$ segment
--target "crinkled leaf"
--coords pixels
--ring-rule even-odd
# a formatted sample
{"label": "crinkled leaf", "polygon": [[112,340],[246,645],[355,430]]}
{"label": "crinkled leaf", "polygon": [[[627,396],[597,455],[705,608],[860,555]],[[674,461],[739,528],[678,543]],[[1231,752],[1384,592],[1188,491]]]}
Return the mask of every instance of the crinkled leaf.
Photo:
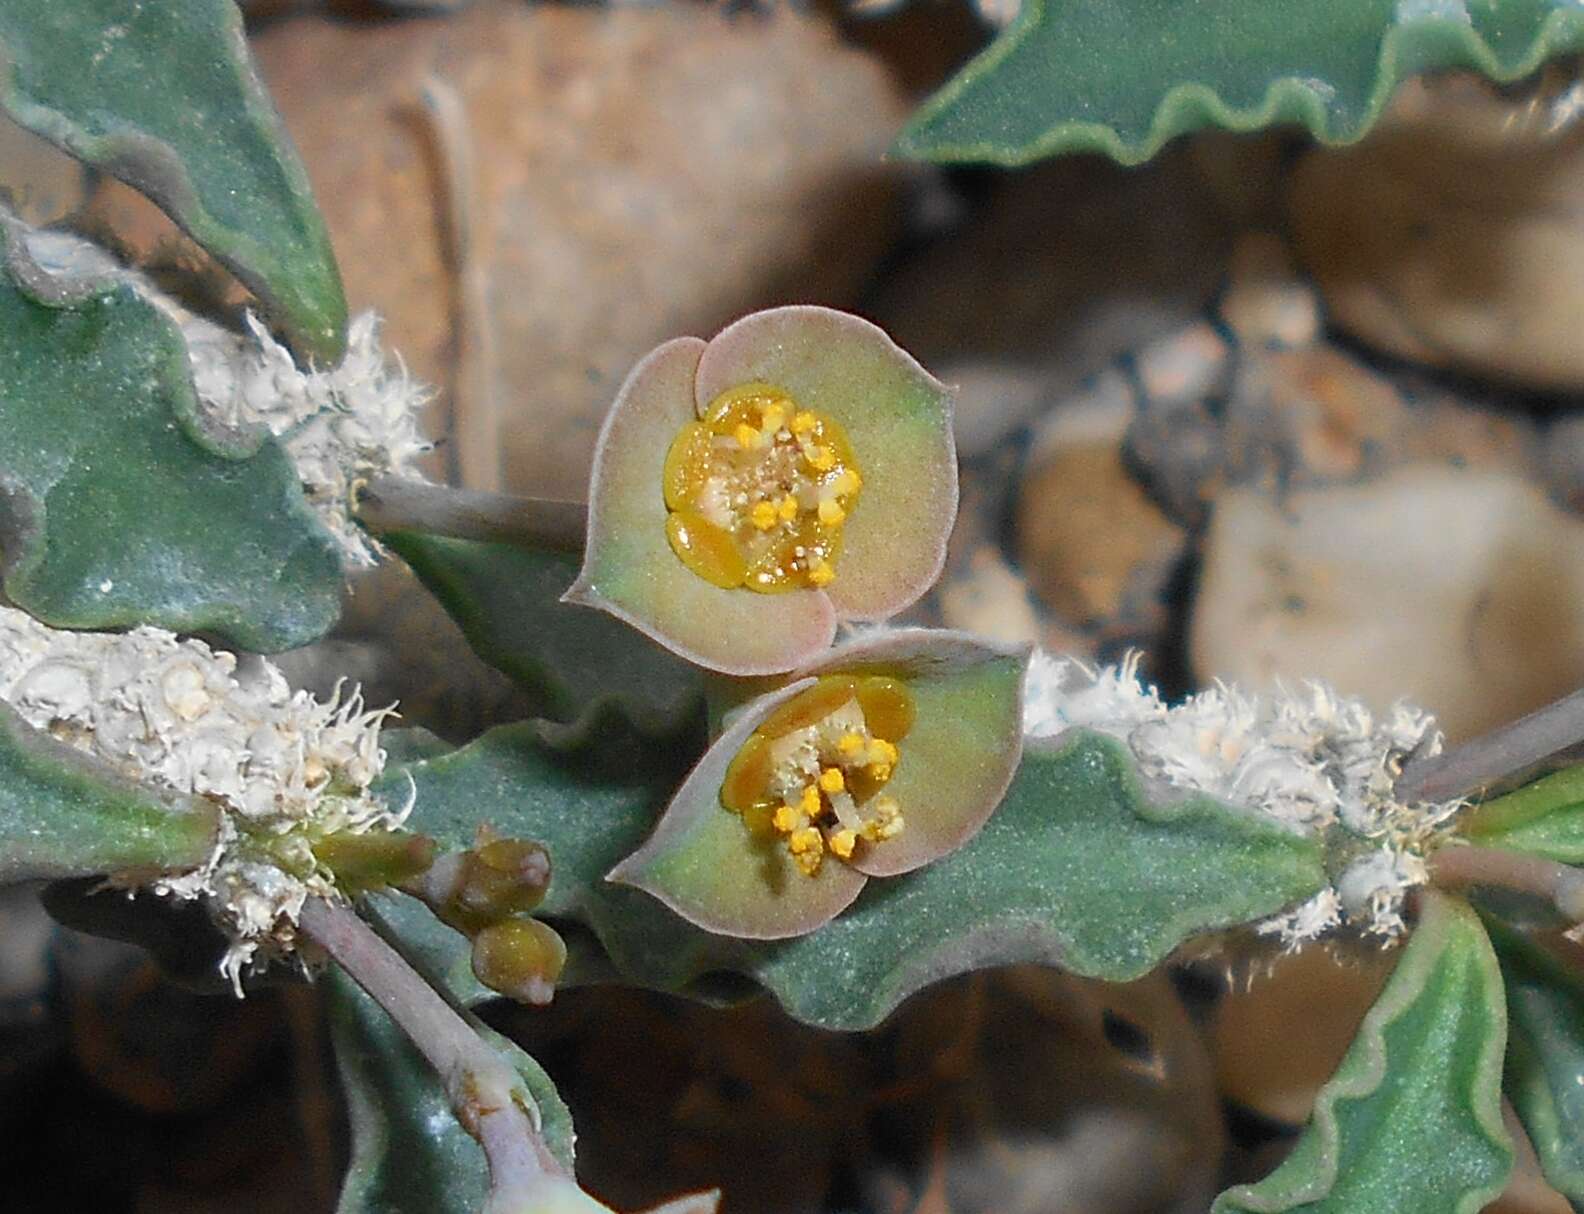
{"label": "crinkled leaf", "polygon": [[620,972],[639,984],[677,990],[714,969],[740,972],[760,980],[798,1018],[830,1028],[859,1029],[875,1025],[912,992],[935,980],[986,966],[1022,961],[1050,962],[1088,976],[1127,980],[1147,971],[1190,935],[1263,917],[1314,894],[1326,880],[1314,842],[1204,798],[1157,806],[1146,799],[1124,748],[1106,737],[1078,733],[1028,749],[1005,800],[976,837],[946,858],[905,876],[872,880],[854,905],[819,932],[791,941],[752,942],[717,936],[689,926],[643,892],[603,882],[604,874],[645,838],[670,790],[665,781],[639,774],[600,775],[554,754],[527,727],[509,725],[450,755],[386,774],[385,796],[404,799],[410,774],[419,794],[410,825],[457,847],[471,841],[478,820],[547,844],[554,873],[543,912],[591,927]]}
{"label": "crinkled leaf", "polygon": [[200,800],[164,795],[152,788],[134,784],[101,763],[34,728],[7,705],[0,702],[0,883],[37,878],[77,876],[138,869],[174,871],[197,867],[209,858],[219,825],[214,807]]}
{"label": "crinkled leaf", "polygon": [[935,161],[981,161],[1013,165],[1067,152],[1098,151],[1128,165],[1145,161],[1174,135],[1211,125],[1241,132],[1285,122],[1301,122],[1322,142],[1337,144],[1358,140],[1373,125],[1398,81],[1414,72],[1467,66],[1503,82],[1528,74],[1547,58],[1584,47],[1584,11],[1575,0],[1337,0],[1326,3],[1276,3],[1271,0],[1226,0],[1212,5],[1174,0],[1025,0],[1015,24],[922,107],[899,137],[900,151]]}
{"label": "crinkled leaf", "polygon": [[0,7],[0,106],[21,125],[146,193],[255,292],[270,315],[286,330],[298,352],[327,364],[339,359],[345,344],[346,303],[325,227],[312,198],[307,176],[253,67],[237,6],[232,0],[6,0]]}
{"label": "crinkled leaf", "polygon": [[1567,864],[1584,863],[1584,764],[1564,769],[1478,806],[1466,817],[1462,829],[1469,838],[1485,845],[1532,853]]}
{"label": "crinkled leaf", "polygon": [[57,628],[107,628],[148,622],[180,632],[214,632],[239,648],[270,653],[310,642],[329,630],[339,615],[342,571],[333,539],[311,512],[289,457],[274,439],[221,435],[201,419],[183,342],[173,322],[125,284],[65,284],[40,272],[26,256],[18,228],[0,222],[0,241],[8,242],[9,257],[0,268],[0,531],[5,591],[14,603]]}
{"label": "crinkled leaf", "polygon": [[1503,1086],[1533,1145],[1548,1182],[1578,1209],[1584,1209],[1584,1081],[1584,987],[1577,975],[1527,937],[1487,917],[1486,922],[1500,962],[1507,1000],[1509,1033]]}
{"label": "crinkled leaf", "polygon": [[[341,971],[332,967],[323,976],[337,1060],[352,1124],[352,1153],[337,1209],[342,1214],[474,1214],[483,1207],[488,1188],[488,1170],[482,1150],[455,1120],[436,1074],[382,1008]],[[574,1135],[569,1113],[547,1076],[534,1060],[503,1036],[481,1028],[481,1034],[506,1057],[522,1079],[539,1110],[544,1137],[551,1152],[570,1170]]]}
{"label": "crinkled leaf", "polygon": [[702,692],[701,672],[612,617],[559,601],[578,573],[579,559],[565,553],[529,550],[503,543],[489,543],[410,533],[393,533],[382,537],[409,565],[458,623],[473,648],[485,660],[542,698],[542,715],[575,731],[586,726],[600,706],[615,705],[643,732],[665,737],[692,723]]}
{"label": "crinkled leaf", "polygon": [[1501,1119],[1501,1067],[1506,1034],[1506,1010],[1495,955],[1474,911],[1465,902],[1427,891],[1420,918],[1384,991],[1368,1013],[1337,1071],[1317,1095],[1312,1120],[1285,1162],[1263,1181],[1229,1190],[1216,1200],[1212,1214],[1246,1211],[1262,1214],[1299,1209],[1316,1214],[1472,1214],[1500,1194],[1512,1166],[1512,1145]]}

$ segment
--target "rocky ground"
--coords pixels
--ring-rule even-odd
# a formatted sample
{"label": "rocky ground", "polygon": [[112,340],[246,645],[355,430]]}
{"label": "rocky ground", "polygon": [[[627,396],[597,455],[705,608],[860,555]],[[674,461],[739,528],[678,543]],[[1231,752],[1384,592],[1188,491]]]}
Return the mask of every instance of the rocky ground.
{"label": "rocky ground", "polygon": [[[868,314],[958,391],[964,501],[945,576],[917,617],[1106,662],[1139,648],[1147,674],[1178,695],[1219,678],[1251,686],[1317,677],[1383,708],[1402,697],[1434,710],[1451,739],[1479,734],[1584,683],[1584,126],[1555,123],[1554,81],[1501,93],[1460,77],[1407,85],[1378,132],[1356,149],[1319,150],[1291,133],[1184,139],[1140,170],[1082,157],[1015,172],[943,171],[881,159],[908,109],[986,35],[970,14],[934,0],[873,21],[695,7],[538,7],[501,0],[449,16],[377,21],[260,4],[255,49],[319,191],[355,306],[384,312],[389,344],[439,390],[434,432],[485,423],[499,430],[498,460],[466,470],[471,482],[552,496],[579,494],[602,411],[631,363],[659,341],[773,302],[824,302]],[[1220,1185],[1266,1171],[1287,1145],[1390,962],[1312,954],[1227,990],[1219,960],[1196,961],[1123,989],[1015,969],[926,993],[877,1033],[847,1040],[800,1029],[763,1004],[722,1013],[635,992],[569,992],[549,1015],[502,1014],[558,1078],[578,1118],[589,1183],[618,1202],[654,1201],[684,1185],[725,1180],[729,1211],[1199,1211]],[[71,1178],[101,1210],[328,1210],[343,1140],[310,998],[296,990],[234,1006],[179,993],[138,954],[47,926],[30,894],[9,892],[0,911],[0,1127],[31,1149],[18,1210],[78,1208],[42,1186],[86,1135],[115,1167]],[[456,740],[522,710],[505,679],[482,665],[411,577],[394,564],[360,582],[339,635],[291,662],[304,683],[359,676],[372,702],[401,698],[408,718]],[[187,265],[194,254],[130,191],[83,175],[11,132],[0,136],[0,172],[32,217],[115,227],[134,257]],[[460,103],[473,171],[462,191],[448,186],[459,130],[424,115],[426,79]],[[741,1137],[743,1124],[799,1145],[809,1164],[792,1178]],[[1561,1212],[1560,1199],[1522,1172],[1502,1210]],[[455,441],[436,456],[434,475],[460,477]],[[1295,1055],[1288,1026],[1301,1014],[1312,1048]],[[679,1132],[650,1136],[656,1108]]]}

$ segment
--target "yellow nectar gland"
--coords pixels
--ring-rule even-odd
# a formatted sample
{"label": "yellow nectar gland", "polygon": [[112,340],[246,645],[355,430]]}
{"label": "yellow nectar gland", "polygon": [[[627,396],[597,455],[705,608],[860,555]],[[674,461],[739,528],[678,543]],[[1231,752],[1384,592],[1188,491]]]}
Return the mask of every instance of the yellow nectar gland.
{"label": "yellow nectar gland", "polygon": [[861,846],[874,846],[901,833],[905,822],[898,802],[882,792],[903,756],[900,742],[912,727],[915,710],[913,697],[902,681],[886,676],[833,675],[820,678],[814,685],[777,708],[747,740],[729,765],[720,793],[724,808],[742,814],[749,829],[764,837],[781,839],[795,864],[807,876],[816,876],[827,853],[849,860]]}
{"label": "yellow nectar gland", "polygon": [[677,434],[666,456],[663,475],[669,545],[686,567],[713,585],[772,593],[828,585],[835,579],[843,528],[856,503],[863,483],[846,433],[835,419],[814,410],[800,409],[784,390],[757,381],[726,391],[712,402],[701,420],[690,422]]}

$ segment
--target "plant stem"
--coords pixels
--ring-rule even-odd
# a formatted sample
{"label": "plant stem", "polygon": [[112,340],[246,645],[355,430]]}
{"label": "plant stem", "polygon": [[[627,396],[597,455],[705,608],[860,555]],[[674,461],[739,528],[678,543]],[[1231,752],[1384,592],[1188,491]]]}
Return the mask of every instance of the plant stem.
{"label": "plant stem", "polygon": [[410,531],[475,540],[515,542],[534,547],[576,552],[583,548],[587,513],[584,503],[451,488],[396,476],[381,476],[367,482],[357,497],[357,516],[364,525],[376,533]]}
{"label": "plant stem", "polygon": [[1508,850],[1471,845],[1448,844],[1437,849],[1429,859],[1433,883],[1445,887],[1486,886],[1529,894],[1551,902],[1563,916],[1573,922],[1584,922],[1584,871],[1540,857]]}
{"label": "plant stem", "polygon": [[511,1067],[476,1034],[468,1022],[347,904],[312,897],[303,906],[299,924],[392,1017],[438,1074],[459,1122],[482,1145],[490,1171],[491,1191],[488,1209],[528,1208],[533,1194],[548,1177],[566,1178],[566,1172],[550,1153],[536,1125],[531,1103],[520,1104],[521,1081]]}
{"label": "plant stem", "polygon": [[1545,760],[1584,741],[1584,690],[1580,690],[1494,731],[1433,757],[1409,759],[1396,784],[1396,796],[1402,802],[1441,801],[1484,794],[1504,780],[1528,771]]}

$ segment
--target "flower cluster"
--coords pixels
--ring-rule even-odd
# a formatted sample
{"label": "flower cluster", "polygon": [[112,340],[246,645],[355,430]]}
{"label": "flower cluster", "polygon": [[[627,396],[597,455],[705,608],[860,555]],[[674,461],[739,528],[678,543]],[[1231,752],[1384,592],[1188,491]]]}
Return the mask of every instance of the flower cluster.
{"label": "flower cluster", "polygon": [[315,854],[314,845],[327,836],[396,829],[403,819],[367,791],[384,766],[378,731],[391,710],[365,711],[357,694],[323,703],[289,688],[278,670],[261,658],[240,665],[234,656],[148,626],[123,634],[59,632],[17,610],[0,606],[0,694],[26,721],[142,782],[207,798],[222,807],[221,831],[211,858],[196,872],[159,877],[153,888],[176,899],[206,901],[232,942],[221,968],[239,990],[242,971],[257,954],[282,955],[295,946],[297,915],[308,896],[333,894],[336,882]]}
{"label": "flower cluster", "polygon": [[1220,684],[1169,708],[1138,679],[1136,656],[1115,667],[1093,669],[1073,660],[1035,653],[1030,665],[1023,725],[1029,737],[1045,737],[1080,727],[1111,735],[1128,746],[1144,776],[1172,789],[1200,792],[1252,810],[1299,833],[1324,838],[1336,875],[1330,885],[1302,904],[1259,925],[1259,931],[1279,936],[1286,947],[1294,949],[1345,923],[1390,942],[1404,933],[1403,902],[1408,891],[1429,881],[1427,858],[1461,801],[1406,804],[1395,799],[1394,782],[1406,755],[1438,753],[1442,741],[1429,714],[1400,704],[1380,719],[1359,701],[1342,697],[1318,682],[1257,697]]}

